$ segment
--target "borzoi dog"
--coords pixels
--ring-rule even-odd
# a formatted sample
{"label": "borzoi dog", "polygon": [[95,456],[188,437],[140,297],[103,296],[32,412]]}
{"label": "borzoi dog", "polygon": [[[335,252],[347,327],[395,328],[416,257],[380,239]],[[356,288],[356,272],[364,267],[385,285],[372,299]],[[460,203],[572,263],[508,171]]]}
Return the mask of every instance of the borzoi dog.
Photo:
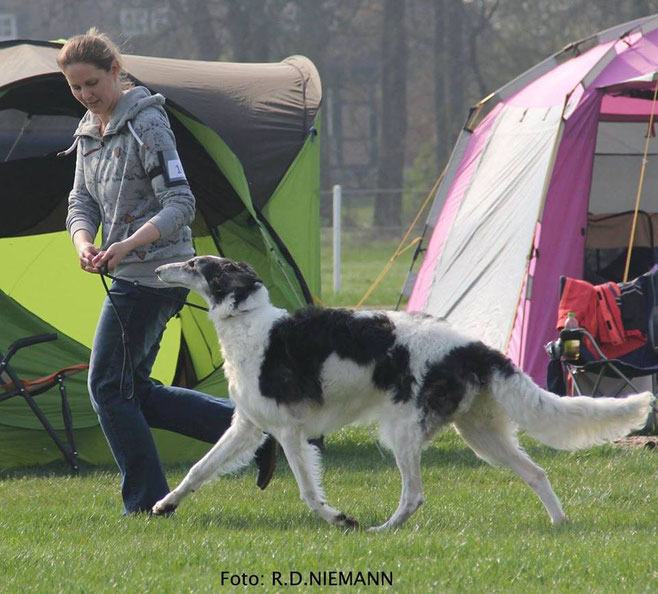
{"label": "borzoi dog", "polygon": [[387,522],[373,530],[389,529],[401,525],[423,502],[420,462],[422,448],[441,426],[451,423],[479,457],[492,464],[510,467],[537,493],[555,524],[567,518],[543,471],[520,446],[516,438],[517,426],[546,445],[562,449],[576,449],[621,437],[644,425],[652,403],[651,392],[620,398],[559,397],[540,388],[501,353],[456,331],[446,322],[429,316],[391,311],[355,312],[343,309],[306,308],[291,314],[272,305],[263,283],[248,265],[217,257],[202,256],[184,263],[161,266],[155,273],[167,284],[190,288],[205,298],[221,344],[229,392],[236,408],[231,426],[204,458],[194,465],[180,484],[153,507],[153,514],[165,514],[175,509],[184,497],[218,474],[231,471],[249,462],[268,432],[280,442],[305,504],[332,525],[358,527],[358,522],[328,504],[321,485],[319,452],[307,439],[325,435],[351,423],[377,421],[382,442],[392,450],[403,481],[399,506]]}

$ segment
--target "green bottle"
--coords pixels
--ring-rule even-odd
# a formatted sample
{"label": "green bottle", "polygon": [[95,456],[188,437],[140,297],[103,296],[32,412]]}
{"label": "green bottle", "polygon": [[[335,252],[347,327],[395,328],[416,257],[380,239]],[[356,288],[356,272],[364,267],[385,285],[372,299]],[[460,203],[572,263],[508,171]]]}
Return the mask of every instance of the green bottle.
{"label": "green bottle", "polygon": [[[577,360],[580,356],[580,340],[576,338],[567,340],[564,341],[563,349],[564,357],[570,360]],[[578,329],[579,325],[574,313],[569,311],[564,326],[564,330],[571,330]]]}

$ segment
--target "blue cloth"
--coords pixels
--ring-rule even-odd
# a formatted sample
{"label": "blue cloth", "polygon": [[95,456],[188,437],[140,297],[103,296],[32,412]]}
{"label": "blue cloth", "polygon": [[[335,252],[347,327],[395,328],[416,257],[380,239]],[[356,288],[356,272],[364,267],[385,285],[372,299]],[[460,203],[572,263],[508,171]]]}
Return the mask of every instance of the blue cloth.
{"label": "blue cloth", "polygon": [[[103,304],[93,344],[90,362],[88,386],[93,406],[122,475],[122,495],[126,513],[149,511],[156,502],[170,491],[149,426],[169,430],[210,443],[215,443],[230,425],[234,408],[230,400],[214,398],[191,390],[157,384],[149,378],[167,322],[181,309],[182,304],[173,299],[184,300],[189,290],[182,288],[149,289],[147,293],[127,282],[115,281],[109,289],[121,322],[108,297]],[[122,324],[127,338],[127,353],[122,341]]]}

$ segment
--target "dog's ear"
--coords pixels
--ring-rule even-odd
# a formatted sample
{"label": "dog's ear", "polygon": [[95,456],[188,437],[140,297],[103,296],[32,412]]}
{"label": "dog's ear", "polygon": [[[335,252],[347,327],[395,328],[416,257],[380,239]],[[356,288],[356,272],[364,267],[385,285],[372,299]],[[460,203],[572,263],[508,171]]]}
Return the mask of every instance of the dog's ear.
{"label": "dog's ear", "polygon": [[239,310],[241,305],[247,298],[264,285],[253,269],[248,264],[230,261],[222,264],[221,270],[215,273],[209,280],[209,288],[215,301],[218,303],[224,302],[228,299],[231,299],[233,309]]}
{"label": "dog's ear", "polygon": [[257,277],[248,285],[240,286],[233,291],[233,304],[234,308],[240,311],[245,309],[242,306],[250,296],[254,294],[263,284]]}
{"label": "dog's ear", "polygon": [[254,277],[256,280],[260,280],[256,272],[248,263],[244,262],[238,262],[234,261],[229,263],[229,268],[233,271],[239,271],[247,274]]}

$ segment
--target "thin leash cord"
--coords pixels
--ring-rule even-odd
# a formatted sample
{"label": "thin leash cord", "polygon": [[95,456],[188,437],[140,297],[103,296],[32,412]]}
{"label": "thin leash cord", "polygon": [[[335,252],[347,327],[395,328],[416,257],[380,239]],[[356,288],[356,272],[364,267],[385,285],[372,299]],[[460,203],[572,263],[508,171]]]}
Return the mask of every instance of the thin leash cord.
{"label": "thin leash cord", "polygon": [[[134,370],[132,360],[129,349],[129,338],[110,289],[107,284],[106,277],[114,281],[129,284],[143,292],[163,296],[157,289],[151,289],[142,285],[137,281],[132,281],[113,276],[104,271],[100,273],[102,283],[110,303],[116,316],[121,332],[121,337],[123,348],[123,357],[119,390],[122,397],[124,393],[124,379],[127,366],[130,370],[130,376],[132,379],[130,393],[124,398],[131,399],[134,397]],[[189,302],[185,300],[167,296],[165,297],[179,303],[208,312],[208,308]]]}
{"label": "thin leash cord", "polygon": [[129,340],[126,330],[113,297],[105,279],[106,274],[101,274],[101,279],[106,292],[107,296],[114,311],[121,331],[121,337],[123,348],[123,358],[121,372],[121,378],[119,388],[119,392],[122,397],[124,394],[124,380],[126,368],[126,364],[130,367],[131,384],[131,389],[129,394],[125,398],[129,400],[133,398],[134,394],[134,371],[132,361],[129,350],[128,340]]}
{"label": "thin leash cord", "polygon": [[[106,291],[109,295],[109,291],[106,284],[105,277],[118,282],[129,284],[143,292],[148,293],[162,297],[160,290],[144,286],[138,281],[133,281],[119,277],[116,277],[105,272],[100,272]],[[179,299],[165,295],[164,297],[171,300],[208,313],[208,308],[188,301],[184,299]]]}

